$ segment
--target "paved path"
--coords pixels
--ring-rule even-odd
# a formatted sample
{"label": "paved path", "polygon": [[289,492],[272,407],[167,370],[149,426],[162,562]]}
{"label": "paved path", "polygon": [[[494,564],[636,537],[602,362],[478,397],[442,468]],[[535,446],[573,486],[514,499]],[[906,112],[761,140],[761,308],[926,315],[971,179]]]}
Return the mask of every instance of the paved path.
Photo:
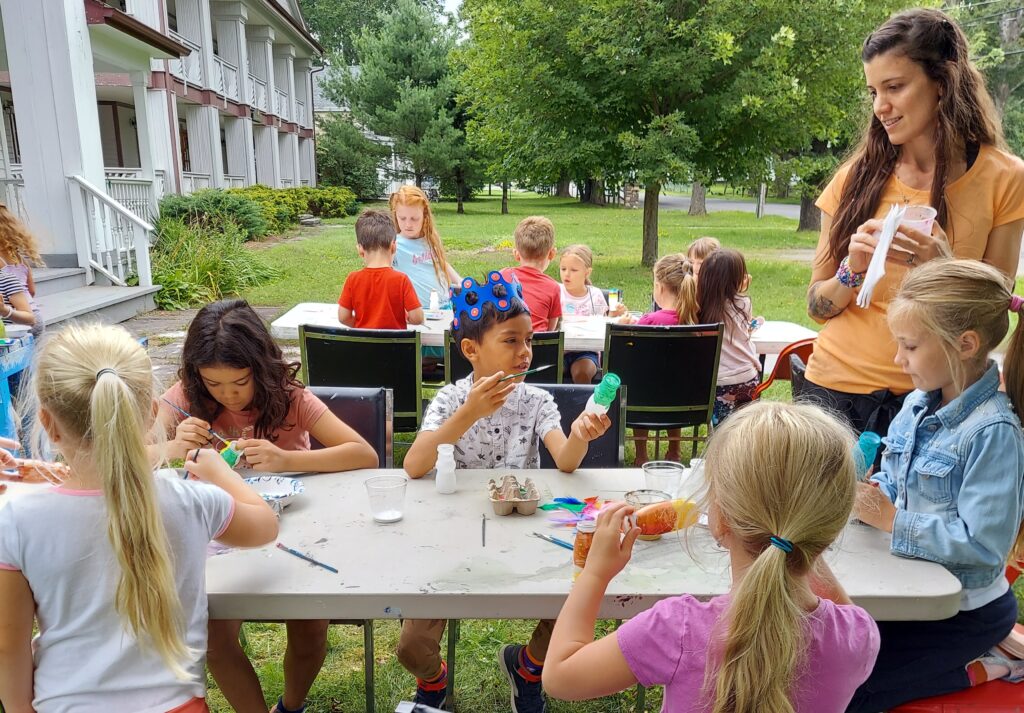
{"label": "paved path", "polygon": [[[706,201],[708,212],[727,211],[734,211],[755,212],[756,204],[752,202],[748,202],[708,197]],[[665,195],[661,194],[659,198],[659,208],[665,210],[688,210],[690,205],[690,196]],[[782,216],[793,219],[799,219],[800,207],[796,205],[768,203],[766,207],[766,214]],[[641,205],[644,197],[645,192],[641,191]]]}

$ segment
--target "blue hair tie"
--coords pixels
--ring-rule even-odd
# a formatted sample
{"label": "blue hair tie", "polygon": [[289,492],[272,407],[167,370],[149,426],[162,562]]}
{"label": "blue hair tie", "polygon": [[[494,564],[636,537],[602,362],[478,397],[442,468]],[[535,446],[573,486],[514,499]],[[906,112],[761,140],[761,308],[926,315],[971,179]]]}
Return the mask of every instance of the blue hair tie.
{"label": "blue hair tie", "polygon": [[470,320],[477,321],[483,316],[483,306],[490,302],[499,312],[507,312],[511,307],[514,299],[522,300],[522,285],[516,280],[509,282],[497,271],[491,271],[483,284],[478,283],[471,277],[463,278],[460,284],[461,290],[450,289],[450,295],[454,316],[451,329],[458,330],[463,312]]}
{"label": "blue hair tie", "polygon": [[776,547],[786,553],[791,553],[793,550],[793,543],[786,539],[774,535],[770,537],[770,544]]}

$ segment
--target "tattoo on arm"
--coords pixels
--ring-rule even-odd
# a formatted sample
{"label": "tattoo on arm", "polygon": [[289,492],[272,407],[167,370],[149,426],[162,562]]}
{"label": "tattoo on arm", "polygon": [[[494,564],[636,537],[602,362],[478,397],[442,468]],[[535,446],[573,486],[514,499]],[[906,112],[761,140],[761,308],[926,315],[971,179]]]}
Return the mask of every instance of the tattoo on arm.
{"label": "tattoo on arm", "polygon": [[827,297],[818,295],[818,285],[813,285],[809,291],[808,298],[808,311],[810,316],[821,319],[829,319],[840,313],[842,309],[836,307],[832,301]]}

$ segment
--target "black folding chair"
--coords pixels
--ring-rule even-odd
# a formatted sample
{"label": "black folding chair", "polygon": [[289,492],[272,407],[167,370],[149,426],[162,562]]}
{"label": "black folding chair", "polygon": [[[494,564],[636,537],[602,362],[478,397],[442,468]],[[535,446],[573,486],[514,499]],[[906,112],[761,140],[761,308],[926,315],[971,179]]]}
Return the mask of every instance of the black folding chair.
{"label": "black folding chair", "polygon": [[302,362],[308,385],[383,388],[391,389],[393,394],[393,427],[395,432],[416,432],[422,419],[420,332],[413,330],[369,330],[300,325],[299,330]]}
{"label": "black folding chair", "polygon": [[[610,468],[623,467],[626,426],[623,415],[626,411],[626,386],[621,386],[617,397],[610,406],[607,414],[613,424],[606,433],[590,443],[581,467],[598,468]],[[559,410],[563,432],[568,434],[572,424],[582,411],[595,388],[593,385],[567,384],[542,384],[537,386],[552,394]],[[541,468],[553,468],[557,467],[546,447],[541,443],[540,453],[541,459]]]}
{"label": "black folding chair", "polygon": [[[533,351],[531,368],[548,364],[552,365],[551,369],[529,375],[524,379],[528,383],[541,384],[562,383],[562,373],[564,350],[564,332],[534,332],[532,341]],[[450,330],[446,330],[444,338],[445,358],[445,383],[450,384],[472,373],[472,366],[465,358],[456,344]]]}
{"label": "black folding chair", "polygon": [[604,373],[616,373],[629,390],[629,403],[625,409],[627,426],[646,430],[692,429],[692,436],[678,439],[692,442],[692,457],[696,456],[698,443],[707,436],[700,436],[700,427],[710,428],[715,399],[717,375],[724,324],[665,326],[607,325],[604,356]]}
{"label": "black folding chair", "polygon": [[[393,468],[393,406],[391,389],[381,387],[377,388],[337,387],[313,386],[308,389],[324,402],[333,414],[352,428],[370,444],[377,454],[380,468]],[[311,436],[311,445],[314,450],[324,446]]]}

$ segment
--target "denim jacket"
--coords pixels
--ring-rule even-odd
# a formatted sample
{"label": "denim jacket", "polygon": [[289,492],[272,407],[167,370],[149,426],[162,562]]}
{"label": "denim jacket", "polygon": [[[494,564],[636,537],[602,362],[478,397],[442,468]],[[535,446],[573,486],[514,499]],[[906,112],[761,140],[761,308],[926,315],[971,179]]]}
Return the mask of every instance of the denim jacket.
{"label": "denim jacket", "polygon": [[1024,512],[1024,433],[1007,396],[999,391],[999,368],[991,361],[984,375],[950,403],[929,414],[929,407],[936,405],[942,393],[915,391],[907,395],[903,408],[890,425],[880,471],[872,478],[897,507],[891,542],[892,553],[941,563],[960,580],[965,590],[987,587],[1003,575],[1006,558],[1015,540]]}

